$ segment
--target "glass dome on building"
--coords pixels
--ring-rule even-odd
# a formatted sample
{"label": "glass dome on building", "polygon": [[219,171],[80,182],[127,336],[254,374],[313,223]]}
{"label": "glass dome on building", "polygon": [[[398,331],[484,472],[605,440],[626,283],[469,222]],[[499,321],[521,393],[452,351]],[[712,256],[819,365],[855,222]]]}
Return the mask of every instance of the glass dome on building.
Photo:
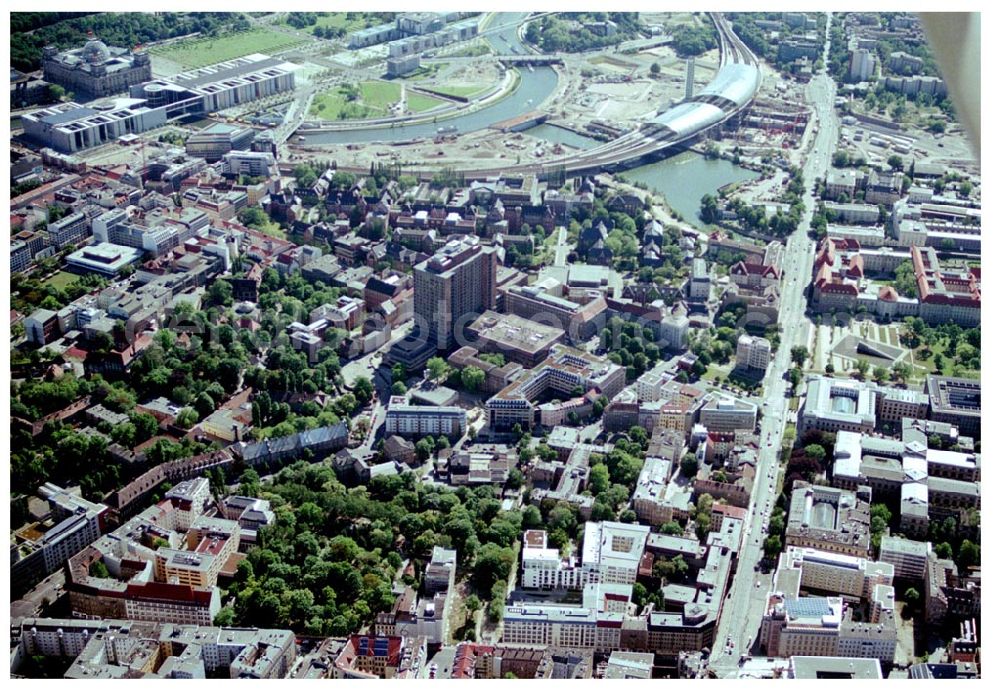
{"label": "glass dome on building", "polygon": [[85,45],[82,51],[82,55],[85,60],[91,63],[102,63],[107,62],[110,58],[110,52],[107,46],[101,41],[95,38],[91,38]]}

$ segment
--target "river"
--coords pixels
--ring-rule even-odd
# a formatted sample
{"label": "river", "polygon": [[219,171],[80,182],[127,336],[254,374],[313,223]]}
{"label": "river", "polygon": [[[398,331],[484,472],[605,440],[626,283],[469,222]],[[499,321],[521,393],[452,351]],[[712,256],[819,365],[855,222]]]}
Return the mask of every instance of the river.
{"label": "river", "polygon": [[[673,209],[683,216],[685,222],[697,227],[702,226],[699,216],[702,195],[716,193],[718,189],[729,184],[757,179],[758,173],[721,159],[710,160],[693,151],[683,151],[657,162],[619,172],[630,182],[642,184],[663,195]],[[544,124],[523,132],[538,138],[584,150],[599,145],[600,141],[551,124]]]}
{"label": "river", "polygon": [[[526,69],[520,70],[520,82],[512,93],[491,105],[473,113],[452,117],[442,117],[434,122],[394,127],[389,126],[370,129],[354,129],[305,134],[305,144],[335,144],[401,141],[417,138],[431,138],[437,135],[438,129],[444,126],[455,126],[457,134],[467,133],[486,128],[494,123],[515,117],[534,110],[553,93],[558,83],[558,76],[552,68],[547,66],[539,66],[531,70]],[[488,36],[487,40],[502,54],[523,53],[527,51],[516,35],[516,24],[529,13],[498,13],[491,21],[491,25],[512,25],[508,28]]]}
{"label": "river", "polygon": [[630,182],[643,184],[663,195],[671,207],[682,216],[685,222],[696,227],[703,227],[699,217],[702,197],[706,194],[715,194],[720,188],[729,184],[757,179],[758,173],[721,159],[711,160],[693,151],[684,151],[660,161],[620,172]]}

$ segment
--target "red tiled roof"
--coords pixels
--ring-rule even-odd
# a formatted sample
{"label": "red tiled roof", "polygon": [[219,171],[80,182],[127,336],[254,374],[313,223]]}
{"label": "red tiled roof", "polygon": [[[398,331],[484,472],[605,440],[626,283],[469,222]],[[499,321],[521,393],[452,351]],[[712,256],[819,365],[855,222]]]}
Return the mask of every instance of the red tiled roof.
{"label": "red tiled roof", "polygon": [[145,584],[129,584],[125,593],[126,598],[187,602],[207,605],[211,602],[212,594],[210,590],[196,588],[181,584],[171,584],[156,582],[149,582]]}

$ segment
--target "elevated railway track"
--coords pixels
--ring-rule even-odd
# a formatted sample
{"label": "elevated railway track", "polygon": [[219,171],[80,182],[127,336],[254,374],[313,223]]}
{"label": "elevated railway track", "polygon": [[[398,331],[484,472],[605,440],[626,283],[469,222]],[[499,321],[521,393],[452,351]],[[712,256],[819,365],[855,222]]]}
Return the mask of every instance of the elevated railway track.
{"label": "elevated railway track", "polygon": [[[757,58],[739,38],[720,13],[710,13],[719,35],[720,63],[716,77],[696,95],[658,115],[638,128],[620,137],[587,150],[556,158],[495,168],[461,169],[466,181],[501,175],[505,173],[534,174],[542,178],[558,173],[569,175],[593,174],[631,167],[681,147],[713,131],[749,109],[760,87],[761,77]],[[436,170],[403,167],[407,173],[426,178],[432,176]],[[346,171],[367,172],[367,167],[345,167]]]}

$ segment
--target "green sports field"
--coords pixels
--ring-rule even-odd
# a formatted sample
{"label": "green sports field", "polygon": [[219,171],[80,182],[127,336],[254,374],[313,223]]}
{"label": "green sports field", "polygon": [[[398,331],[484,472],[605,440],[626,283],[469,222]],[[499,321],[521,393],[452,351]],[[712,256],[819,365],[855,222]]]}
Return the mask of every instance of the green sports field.
{"label": "green sports field", "polygon": [[199,38],[152,49],[153,55],[160,56],[189,69],[197,68],[255,53],[272,53],[288,49],[310,41],[310,39],[295,37],[279,31],[263,28],[256,28],[249,31],[231,34],[219,37]]}

